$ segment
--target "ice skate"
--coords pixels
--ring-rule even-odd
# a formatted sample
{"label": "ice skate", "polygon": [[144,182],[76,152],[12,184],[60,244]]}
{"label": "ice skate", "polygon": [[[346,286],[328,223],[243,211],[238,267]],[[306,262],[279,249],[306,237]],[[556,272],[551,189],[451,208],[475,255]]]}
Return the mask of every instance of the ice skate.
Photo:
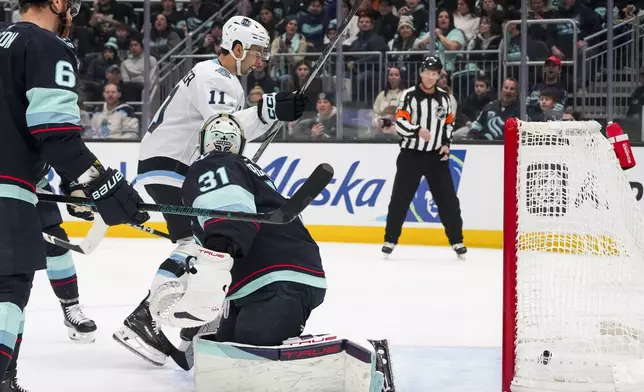
{"label": "ice skate", "polygon": [[18,384],[18,380],[16,376],[18,371],[14,369],[15,370],[10,370],[6,372],[5,376],[0,386],[0,392],[30,392],[25,389]]}
{"label": "ice skate", "polygon": [[383,257],[387,260],[389,256],[393,251],[396,245],[396,244],[389,242],[385,242],[382,247],[381,252],[383,253]]}
{"label": "ice skate", "polygon": [[95,340],[95,333],[97,327],[94,321],[85,316],[78,303],[73,305],[67,304],[61,304],[64,315],[64,322],[68,329],[68,335],[71,340],[83,343],[93,343]]}
{"label": "ice skate", "polygon": [[168,354],[158,324],[153,320],[149,308],[149,304],[146,299],[123,321],[124,325],[113,334],[113,338],[130,351],[144,359],[158,366],[163,366]]}
{"label": "ice skate", "polygon": [[465,260],[466,258],[465,254],[467,253],[467,249],[466,247],[463,243],[460,243],[452,245],[452,249],[456,252],[458,258],[462,260]]}

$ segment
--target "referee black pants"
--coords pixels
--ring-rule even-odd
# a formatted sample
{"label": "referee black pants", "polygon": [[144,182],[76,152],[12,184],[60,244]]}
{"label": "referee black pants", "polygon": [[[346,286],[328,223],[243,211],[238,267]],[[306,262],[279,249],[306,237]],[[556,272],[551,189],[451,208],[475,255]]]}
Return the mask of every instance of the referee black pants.
{"label": "referee black pants", "polygon": [[439,216],[451,245],[463,242],[461,210],[459,202],[449,168],[449,161],[440,161],[441,156],[437,151],[426,152],[415,150],[401,149],[396,165],[397,170],[393,186],[392,194],[388,209],[384,241],[397,244],[408,209],[423,176],[425,177],[437,207]]}

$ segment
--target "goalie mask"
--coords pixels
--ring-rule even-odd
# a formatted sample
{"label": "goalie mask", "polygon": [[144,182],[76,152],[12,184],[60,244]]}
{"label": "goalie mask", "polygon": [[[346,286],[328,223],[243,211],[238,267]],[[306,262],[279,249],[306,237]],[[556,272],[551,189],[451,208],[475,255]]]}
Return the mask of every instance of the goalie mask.
{"label": "goalie mask", "polygon": [[225,152],[229,152],[242,155],[244,149],[246,140],[244,136],[243,129],[239,122],[232,115],[223,113],[211,116],[206,122],[201,130],[199,150],[202,155],[212,151]]}

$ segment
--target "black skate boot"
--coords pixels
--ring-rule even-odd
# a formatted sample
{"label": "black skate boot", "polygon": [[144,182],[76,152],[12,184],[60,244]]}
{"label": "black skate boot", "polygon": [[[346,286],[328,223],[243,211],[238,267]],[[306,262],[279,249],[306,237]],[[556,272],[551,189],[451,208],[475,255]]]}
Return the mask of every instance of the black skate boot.
{"label": "black skate boot", "polygon": [[465,260],[466,256],[464,255],[467,253],[467,249],[465,245],[462,243],[452,244],[452,248],[456,253],[458,258],[462,260]]}
{"label": "black skate boot", "polygon": [[396,245],[396,244],[389,242],[385,242],[382,247],[381,250],[385,259],[388,259],[389,256],[393,251]]}
{"label": "black skate boot", "polygon": [[64,314],[64,322],[68,329],[68,335],[71,340],[82,343],[93,343],[95,340],[95,336],[94,332],[98,329],[94,321],[85,316],[81,309],[79,304],[77,302],[73,304],[60,303]]}
{"label": "black skate boot", "polygon": [[158,366],[163,366],[168,355],[170,355],[171,350],[166,343],[167,339],[162,335],[160,327],[152,318],[149,308],[148,296],[140,304],[124,321],[124,325],[113,334],[113,338],[127,349],[148,361]]}
{"label": "black skate boot", "polygon": [[15,369],[13,370],[9,370],[5,373],[4,378],[0,386],[0,392],[30,392],[25,389],[18,384],[18,380],[16,376],[18,371]]}

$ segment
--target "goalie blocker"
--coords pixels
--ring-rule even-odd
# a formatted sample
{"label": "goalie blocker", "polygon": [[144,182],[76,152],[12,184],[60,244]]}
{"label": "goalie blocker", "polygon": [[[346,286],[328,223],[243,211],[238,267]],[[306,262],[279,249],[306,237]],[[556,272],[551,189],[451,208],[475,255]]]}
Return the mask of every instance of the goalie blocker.
{"label": "goalie blocker", "polygon": [[195,392],[217,392],[249,391],[278,392],[284,391],[295,392],[305,391],[368,392],[394,391],[390,378],[391,370],[386,341],[377,341],[378,349],[370,341],[358,342],[331,335],[304,336],[287,340],[281,346],[256,346],[225,342],[214,342],[214,334],[195,336],[194,343],[195,375]]}

